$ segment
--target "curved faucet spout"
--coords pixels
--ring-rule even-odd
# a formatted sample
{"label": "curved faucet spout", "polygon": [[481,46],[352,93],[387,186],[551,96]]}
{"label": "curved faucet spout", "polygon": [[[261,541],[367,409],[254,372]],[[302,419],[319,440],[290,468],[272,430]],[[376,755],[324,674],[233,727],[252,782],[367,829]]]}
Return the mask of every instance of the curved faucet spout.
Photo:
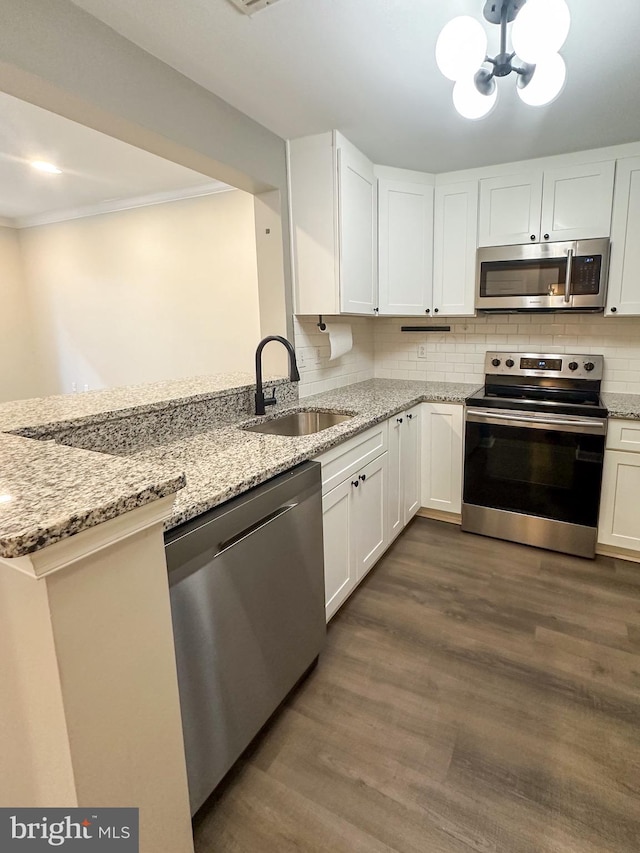
{"label": "curved faucet spout", "polygon": [[268,336],[261,340],[256,350],[255,360],[256,372],[256,388],[255,399],[256,415],[264,415],[266,406],[276,404],[275,394],[268,398],[265,398],[263,390],[262,369],[262,352],[267,343],[273,341],[277,341],[283,345],[287,350],[289,357],[289,381],[296,382],[300,381],[300,377],[296,360],[295,351],[291,343],[286,338],[276,335],[274,336]]}

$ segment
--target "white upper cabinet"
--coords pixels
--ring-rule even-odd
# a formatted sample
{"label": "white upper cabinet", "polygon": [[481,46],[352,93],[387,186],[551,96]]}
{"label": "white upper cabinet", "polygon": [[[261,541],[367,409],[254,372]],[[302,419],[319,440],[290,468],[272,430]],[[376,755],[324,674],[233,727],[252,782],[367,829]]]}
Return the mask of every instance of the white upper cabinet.
{"label": "white upper cabinet", "polygon": [[329,132],[288,141],[287,145],[293,281],[294,285],[294,311],[299,314],[373,313],[377,305],[377,183],[371,162],[338,133]]}
{"label": "white upper cabinet", "polygon": [[294,311],[299,314],[338,314],[340,310],[337,214],[337,156],[331,132],[287,141],[287,161],[289,176],[289,193],[292,269],[294,292]]}
{"label": "white upper cabinet", "polygon": [[533,169],[517,174],[483,178],[480,182],[480,198],[478,246],[493,246],[519,244],[530,242],[565,241],[605,237],[610,235],[615,160],[587,164],[569,165],[542,171]]}
{"label": "white upper cabinet", "polygon": [[542,202],[542,191],[543,177],[541,171],[532,171],[520,174],[501,177],[486,178],[480,181],[479,224],[478,243],[480,247],[520,244],[540,240],[540,217]]}
{"label": "white upper cabinet", "polygon": [[379,274],[379,314],[407,316],[430,314],[432,303],[433,259],[433,186],[413,181],[380,178],[378,184],[378,252]]}
{"label": "white upper cabinet", "polygon": [[338,185],[338,209],[341,313],[372,314],[377,307],[377,182],[374,172],[373,164],[341,136],[337,134]]}
{"label": "white upper cabinet", "polygon": [[611,236],[611,257],[606,314],[611,316],[626,315],[640,315],[640,241],[637,236],[640,232],[640,157],[620,159],[617,164]]}
{"label": "white upper cabinet", "polygon": [[604,161],[598,163],[569,166],[545,171],[543,185],[541,231],[543,240],[564,241],[606,237],[610,235],[615,167],[615,161]]}
{"label": "white upper cabinet", "polygon": [[434,256],[433,313],[448,316],[470,316],[474,315],[476,258],[476,247],[478,224],[478,181],[468,181],[458,183],[436,185],[434,208]]}

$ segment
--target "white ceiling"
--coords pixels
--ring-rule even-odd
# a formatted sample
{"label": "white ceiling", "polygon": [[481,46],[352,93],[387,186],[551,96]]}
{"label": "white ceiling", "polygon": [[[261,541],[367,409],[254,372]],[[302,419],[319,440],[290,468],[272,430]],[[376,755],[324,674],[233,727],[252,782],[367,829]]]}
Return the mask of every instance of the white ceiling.
{"label": "white ceiling", "polygon": [[[640,2],[628,0],[607,4],[600,0],[569,0],[573,26],[563,52],[568,68],[567,88],[556,102],[544,108],[527,107],[517,99],[513,78],[499,81],[500,94],[497,109],[481,122],[468,122],[456,114],[451,101],[452,84],[439,74],[434,59],[435,42],[442,26],[458,13],[480,17],[485,0],[281,0],[250,18],[223,0],[73,0],[120,33],[286,139],[337,128],[377,163],[437,172],[640,140],[640,66],[637,43],[640,27]],[[498,52],[498,27],[488,24],[491,55]]]}
{"label": "white ceiling", "polygon": [[[39,218],[72,211],[78,213],[97,206],[116,209],[126,200],[160,196],[166,194],[181,195],[227,187],[205,176],[8,95],[0,92],[0,218],[7,224],[26,225]],[[33,169],[30,160],[43,160],[53,163],[64,171],[59,175],[44,174]]]}

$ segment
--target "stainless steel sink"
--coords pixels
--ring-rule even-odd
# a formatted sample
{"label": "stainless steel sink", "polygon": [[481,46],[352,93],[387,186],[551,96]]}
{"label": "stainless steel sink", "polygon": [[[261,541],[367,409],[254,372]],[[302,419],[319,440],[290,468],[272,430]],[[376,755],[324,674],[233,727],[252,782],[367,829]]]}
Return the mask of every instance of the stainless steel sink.
{"label": "stainless steel sink", "polygon": [[313,434],[351,419],[354,415],[325,411],[305,411],[285,414],[256,425],[244,427],[245,430],[264,434],[288,436],[304,436]]}

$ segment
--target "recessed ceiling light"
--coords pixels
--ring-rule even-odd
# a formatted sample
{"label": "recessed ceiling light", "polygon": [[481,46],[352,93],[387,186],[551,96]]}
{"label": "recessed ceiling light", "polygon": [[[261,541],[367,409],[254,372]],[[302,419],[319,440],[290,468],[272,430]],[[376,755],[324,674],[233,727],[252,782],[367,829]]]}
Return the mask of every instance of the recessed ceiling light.
{"label": "recessed ceiling light", "polygon": [[39,171],[51,174],[61,174],[63,171],[53,164],[45,161],[30,161],[33,168]]}

